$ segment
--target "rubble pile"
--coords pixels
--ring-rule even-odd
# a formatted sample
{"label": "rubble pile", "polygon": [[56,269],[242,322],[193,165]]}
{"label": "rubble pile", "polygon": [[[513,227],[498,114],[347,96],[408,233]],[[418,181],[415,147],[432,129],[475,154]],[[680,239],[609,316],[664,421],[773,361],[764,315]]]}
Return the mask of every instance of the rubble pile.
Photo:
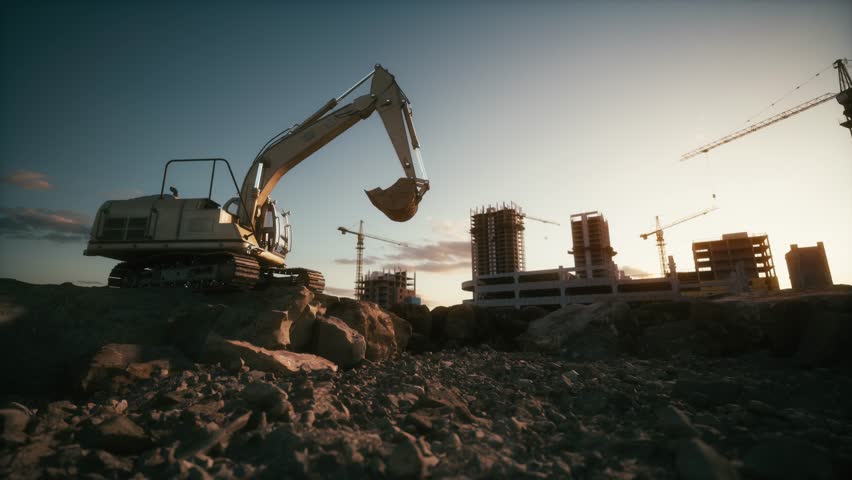
{"label": "rubble pile", "polygon": [[850,295],[847,291],[793,298],[679,302],[640,306],[617,303],[565,307],[556,311],[487,309],[464,305],[430,310],[410,305],[388,313],[372,304],[314,294],[302,289],[217,294],[135,291],[32,285],[0,280],[0,478],[617,478],[756,479],[852,477],[852,379],[849,368]]}

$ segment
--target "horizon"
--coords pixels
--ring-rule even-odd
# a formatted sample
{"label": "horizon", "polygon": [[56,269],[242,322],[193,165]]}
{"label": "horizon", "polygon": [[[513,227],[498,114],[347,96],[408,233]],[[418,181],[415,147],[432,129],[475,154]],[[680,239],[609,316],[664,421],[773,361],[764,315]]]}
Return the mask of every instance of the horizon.
{"label": "horizon", "polygon": [[[527,214],[561,223],[560,227],[526,221],[527,271],[571,266],[570,215],[598,210],[607,218],[618,267],[639,275],[656,273],[658,258],[654,241],[640,239],[659,215],[663,224],[718,204],[718,210],[665,232],[666,244],[680,271],[692,270],[691,242],[743,231],[768,234],[781,288],[791,286],[784,258],[791,244],[806,248],[823,241],[835,284],[852,284],[852,226],[841,218],[852,218],[852,145],[848,131],[838,124],[843,108],[834,100],[695,158],[680,163],[682,153],[822,94],[837,91],[837,72],[827,67],[837,58],[850,57],[852,3],[827,1],[804,5],[793,2],[714,6],[699,3],[509,4],[487,2],[385,5],[378,12],[345,3],[310,6],[256,5],[238,8],[226,4],[133,6],[93,2],[82,6],[46,3],[3,6],[2,161],[0,168],[0,276],[33,283],[104,284],[114,260],[82,256],[93,216],[104,201],[158,193],[165,161],[175,158],[226,157],[239,183],[258,149],[278,132],[303,119],[356,82],[378,62],[394,74],[411,102],[431,186],[416,216],[407,223],[393,223],[372,207],[362,190],[391,185],[401,171],[377,114],[361,122],[300,164],[281,181],[271,197],[293,214],[295,245],[287,264],[322,271],[332,295],[353,291],[355,239],[337,232],[340,225],[354,230],[363,218],[367,233],[412,244],[408,249],[366,240],[365,271],[398,265],[417,273],[418,294],[430,307],[460,303],[471,296],[460,285],[470,278],[469,211],[494,202],[516,202]],[[208,187],[191,169],[175,169],[175,185],[189,196]],[[214,197],[221,204],[230,196],[227,182],[217,181]]]}

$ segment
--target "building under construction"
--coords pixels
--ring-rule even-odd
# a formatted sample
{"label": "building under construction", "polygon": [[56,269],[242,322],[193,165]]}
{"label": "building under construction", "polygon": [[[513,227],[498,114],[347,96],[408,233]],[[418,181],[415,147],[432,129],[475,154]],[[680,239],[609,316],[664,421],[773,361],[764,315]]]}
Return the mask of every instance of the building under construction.
{"label": "building under construction", "polygon": [[524,216],[519,206],[513,203],[483,207],[471,211],[471,256],[473,276],[489,275],[513,272],[520,272],[525,270],[524,248]]}
{"label": "building under construction", "polygon": [[750,235],[746,232],[723,234],[721,239],[708,241],[693,242],[692,246],[695,268],[700,282],[711,281],[721,281],[729,279],[739,279],[741,284],[740,289],[773,291],[780,290],[767,234],[758,234]]}
{"label": "building under construction", "polygon": [[823,242],[819,242],[813,247],[800,247],[796,244],[791,245],[789,253],[784,254],[793,290],[802,290],[826,288],[832,286],[833,282]]}
{"label": "building under construction", "polygon": [[375,303],[384,308],[388,309],[396,305],[409,303],[418,304],[420,299],[416,296],[416,272],[410,278],[405,270],[395,270],[391,271],[369,272],[364,276],[361,287],[361,299]]}
{"label": "building under construction", "polygon": [[[496,259],[500,258],[504,267],[508,259],[522,259],[523,215],[517,205],[505,206],[501,209],[490,207],[477,210],[472,216],[473,279],[462,283],[462,289],[472,293],[473,298],[464,302],[482,306],[522,308],[528,306],[555,308],[573,303],[585,304],[616,299],[631,302],[654,302],[748,291],[774,291],[779,289],[767,235],[749,235],[745,233],[726,234],[719,240],[693,243],[695,271],[678,271],[673,257],[667,256],[666,274],[656,277],[632,278],[619,272],[612,258],[616,253],[611,246],[608,222],[600,212],[587,212],[571,216],[573,247],[569,252],[574,258],[575,266],[532,271],[508,268],[496,272]],[[506,245],[507,239],[516,239],[510,256],[495,255],[498,237]]]}
{"label": "building under construction", "polygon": [[613,250],[610,241],[609,226],[604,216],[600,212],[595,211],[571,215],[571,225],[573,245],[572,249],[569,253],[573,254],[576,274],[577,278],[601,278],[617,276],[617,269],[611,258],[617,253]]}

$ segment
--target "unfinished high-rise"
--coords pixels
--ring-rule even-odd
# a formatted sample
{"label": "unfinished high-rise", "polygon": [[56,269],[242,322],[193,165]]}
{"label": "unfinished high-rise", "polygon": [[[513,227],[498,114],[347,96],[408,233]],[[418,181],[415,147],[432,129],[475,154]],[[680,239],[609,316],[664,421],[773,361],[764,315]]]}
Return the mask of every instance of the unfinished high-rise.
{"label": "unfinished high-rise", "polygon": [[721,239],[708,241],[693,242],[692,246],[695,268],[701,281],[713,281],[726,280],[732,278],[741,278],[750,290],[767,290],[774,291],[779,289],[777,277],[767,234],[758,234],[750,235],[746,232],[723,234]]}
{"label": "unfinished high-rise", "polygon": [[524,247],[524,217],[519,206],[513,203],[503,205],[481,207],[471,211],[470,225],[473,277],[512,272],[520,272],[525,270]]}
{"label": "unfinished high-rise", "polygon": [[600,278],[616,276],[616,267],[611,258],[617,253],[611,247],[608,223],[605,218],[600,212],[595,211],[576,214],[571,216],[571,224],[573,247],[569,253],[573,254],[577,278]]}
{"label": "unfinished high-rise", "polygon": [[416,296],[416,273],[410,277],[405,270],[391,270],[393,271],[369,272],[365,275],[362,283],[363,289],[363,300],[373,302],[384,308],[388,309],[396,305],[408,303],[418,303],[419,301]]}
{"label": "unfinished high-rise", "polygon": [[789,253],[784,254],[793,290],[817,289],[830,287],[833,282],[823,242],[819,242],[813,247],[800,247],[796,244],[791,245]]}

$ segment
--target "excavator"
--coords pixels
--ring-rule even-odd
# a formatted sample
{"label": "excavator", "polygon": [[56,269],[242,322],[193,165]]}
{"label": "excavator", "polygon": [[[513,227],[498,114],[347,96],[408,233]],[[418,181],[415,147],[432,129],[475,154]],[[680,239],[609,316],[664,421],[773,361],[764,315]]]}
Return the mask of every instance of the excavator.
{"label": "excavator", "polygon": [[[108,286],[122,288],[159,287],[232,287],[249,288],[279,281],[302,285],[321,293],[325,283],[322,273],[301,268],[286,268],[285,260],[293,245],[289,213],[283,211],[269,195],[287,172],[351,127],[378,111],[405,174],[388,189],[376,188],[365,192],[371,203],[393,221],[404,222],[412,218],[429,187],[413,122],[411,104],[392,75],[379,64],[372,71],[353,86],[301,122],[270,139],[254,159],[239,188],[228,160],[216,158],[170,160],[165,166],[160,194],[105,202],[96,214],[84,255],[106,257],[120,261],[109,274]],[[164,192],[170,164],[201,161],[211,165],[210,187],[206,198],[181,198],[175,187],[170,187],[171,195]],[[221,206],[211,199],[217,165],[226,166],[237,195]],[[338,108],[341,101],[370,79],[370,92]]]}

